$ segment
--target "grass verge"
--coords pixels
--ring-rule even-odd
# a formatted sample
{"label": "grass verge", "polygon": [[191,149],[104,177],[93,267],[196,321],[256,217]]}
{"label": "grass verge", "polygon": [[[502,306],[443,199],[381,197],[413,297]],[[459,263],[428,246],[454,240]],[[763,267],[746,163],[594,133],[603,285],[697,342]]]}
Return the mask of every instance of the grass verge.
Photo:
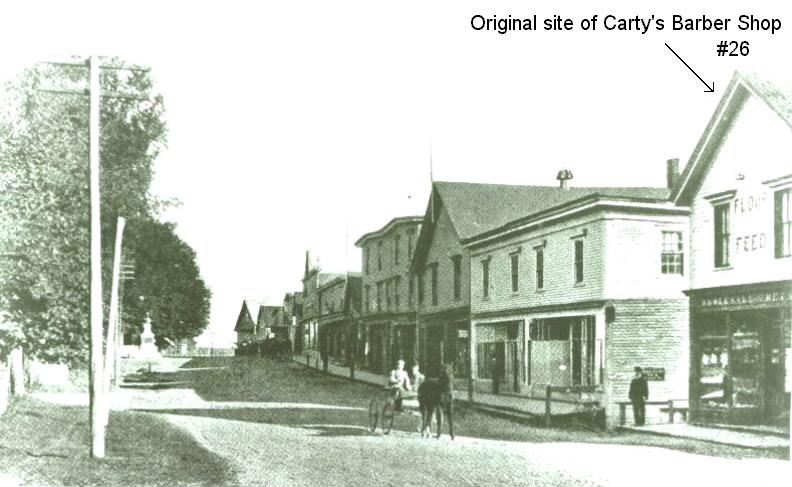
{"label": "grass verge", "polygon": [[236,486],[235,475],[229,463],[215,454],[204,449],[189,435],[161,419],[149,414],[130,412],[112,412],[108,430],[106,457],[98,461],[89,457],[90,433],[87,408],[58,406],[27,398],[18,398],[0,419],[0,470],[9,482],[9,476],[26,485],[69,486],[166,486],[183,485],[208,486]]}

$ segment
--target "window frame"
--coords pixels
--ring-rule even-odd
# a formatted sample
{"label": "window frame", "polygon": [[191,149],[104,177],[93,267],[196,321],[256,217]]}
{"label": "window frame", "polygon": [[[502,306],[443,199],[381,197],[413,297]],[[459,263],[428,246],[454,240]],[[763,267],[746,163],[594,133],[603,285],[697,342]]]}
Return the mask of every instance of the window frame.
{"label": "window frame", "polygon": [[774,191],[774,252],[775,258],[783,258],[792,256],[792,186]]}
{"label": "window frame", "polygon": [[585,278],[584,270],[585,262],[585,247],[583,238],[578,238],[573,240],[573,272],[574,284],[579,285],[583,283]]}
{"label": "window frame", "polygon": [[488,299],[490,295],[489,289],[490,285],[490,258],[486,258],[481,261],[482,271],[482,295],[483,299]]}
{"label": "window frame", "polygon": [[455,255],[451,257],[453,268],[453,296],[454,300],[461,300],[462,272],[462,255]]}
{"label": "window frame", "polygon": [[544,290],[544,258],[545,250],[544,246],[535,248],[535,285],[537,291]]}
{"label": "window frame", "polygon": [[520,268],[519,259],[520,252],[512,252],[510,255],[509,253],[510,259],[511,285],[512,293],[519,293],[519,266]]}
{"label": "window frame", "polygon": [[714,267],[717,269],[730,267],[730,260],[731,216],[732,200],[727,201],[723,201],[713,204],[713,225],[714,229],[713,233],[714,243],[713,253],[714,263]]}
{"label": "window frame", "polygon": [[431,270],[431,302],[434,307],[438,304],[438,265],[439,264],[435,263],[430,266]]}
{"label": "window frame", "polygon": [[[685,264],[684,260],[684,238],[682,230],[661,230],[661,274],[666,275],[684,275]],[[667,237],[673,235],[679,240],[673,241],[667,240]],[[676,248],[669,248],[670,245]]]}

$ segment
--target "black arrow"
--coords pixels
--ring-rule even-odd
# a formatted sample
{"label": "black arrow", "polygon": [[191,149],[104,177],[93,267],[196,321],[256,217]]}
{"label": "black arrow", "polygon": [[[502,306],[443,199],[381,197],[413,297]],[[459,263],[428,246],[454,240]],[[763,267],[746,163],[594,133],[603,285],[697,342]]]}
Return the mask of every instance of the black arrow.
{"label": "black arrow", "polygon": [[665,45],[688,69],[703,83],[704,83],[707,88],[706,92],[714,92],[714,83],[713,81],[712,86],[708,85],[686,62],[665,42]]}

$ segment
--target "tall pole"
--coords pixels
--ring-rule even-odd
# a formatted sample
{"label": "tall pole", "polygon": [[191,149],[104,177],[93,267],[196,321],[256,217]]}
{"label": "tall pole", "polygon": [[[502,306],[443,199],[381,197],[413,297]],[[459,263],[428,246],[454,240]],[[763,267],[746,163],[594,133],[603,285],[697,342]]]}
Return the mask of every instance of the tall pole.
{"label": "tall pole", "polygon": [[115,370],[115,362],[118,351],[117,345],[118,323],[119,280],[123,233],[125,222],[124,217],[118,217],[117,221],[112,276],[110,303],[107,332],[106,345],[106,351],[104,365],[103,392],[105,399],[104,423],[107,425],[109,420],[110,396],[111,384],[117,382],[114,376]]}
{"label": "tall pole", "polygon": [[91,269],[90,304],[90,402],[91,454],[92,458],[105,458],[105,426],[102,415],[103,409],[102,373],[103,365],[103,317],[101,267],[100,182],[99,170],[100,166],[99,132],[100,124],[100,89],[98,57],[92,55],[89,60],[89,160],[90,182],[90,265]]}

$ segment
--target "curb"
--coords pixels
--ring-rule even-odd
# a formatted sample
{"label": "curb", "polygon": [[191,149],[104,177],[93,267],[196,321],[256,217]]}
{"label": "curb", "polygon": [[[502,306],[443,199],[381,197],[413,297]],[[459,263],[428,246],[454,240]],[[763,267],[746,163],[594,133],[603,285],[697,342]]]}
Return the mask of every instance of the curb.
{"label": "curb", "polygon": [[784,449],[784,446],[754,446],[736,443],[732,442],[701,438],[686,436],[675,435],[663,432],[650,430],[638,430],[627,427],[620,427],[622,426],[616,428],[617,431],[624,433],[645,434],[670,438],[683,439],[691,441],[707,443],[740,448],[762,451]]}

